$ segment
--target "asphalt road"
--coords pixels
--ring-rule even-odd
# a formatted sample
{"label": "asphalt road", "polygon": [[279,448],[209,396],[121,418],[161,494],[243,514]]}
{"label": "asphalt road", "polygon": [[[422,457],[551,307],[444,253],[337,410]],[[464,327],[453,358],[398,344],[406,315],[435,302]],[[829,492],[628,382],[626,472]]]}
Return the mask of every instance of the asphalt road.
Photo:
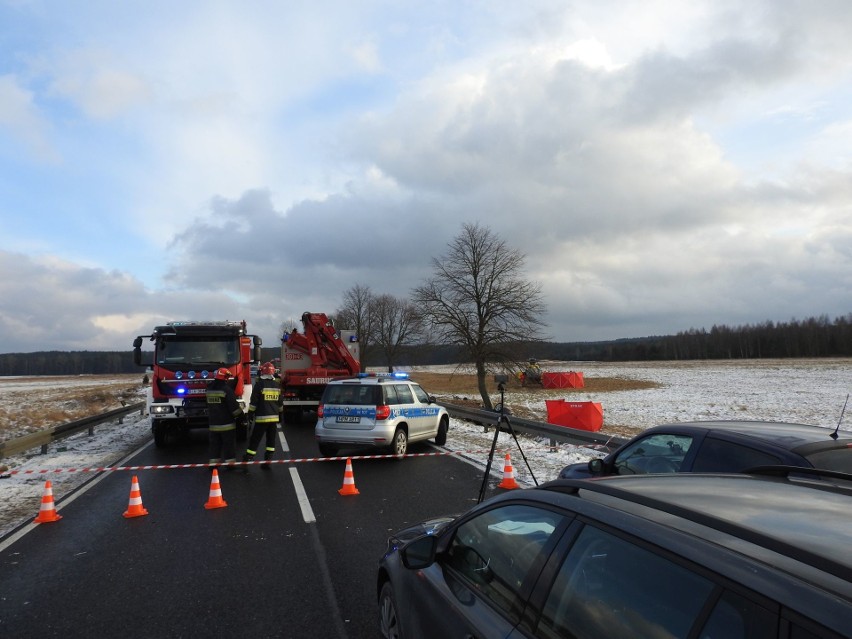
{"label": "asphalt road", "polygon": [[[136,471],[147,516],[127,519],[121,515],[127,508],[133,472],[112,472],[60,510],[62,521],[40,525],[0,554],[0,637],[206,637],[217,636],[357,638],[378,636],[375,567],[391,531],[434,516],[465,511],[476,502],[483,472],[452,456],[353,461],[354,480],[360,495],[339,496],[345,469],[344,460],[273,465],[268,472],[253,466],[249,473],[219,471],[225,508],[206,510],[212,475],[206,468]],[[206,461],[206,432],[196,431],[191,440],[162,451],[148,445],[128,465],[180,464]],[[311,423],[289,426],[283,431],[289,451],[277,451],[278,459],[317,457]],[[433,452],[429,443],[410,447],[410,452]],[[305,491],[300,505],[298,483]],[[490,481],[490,495],[499,479]]]}

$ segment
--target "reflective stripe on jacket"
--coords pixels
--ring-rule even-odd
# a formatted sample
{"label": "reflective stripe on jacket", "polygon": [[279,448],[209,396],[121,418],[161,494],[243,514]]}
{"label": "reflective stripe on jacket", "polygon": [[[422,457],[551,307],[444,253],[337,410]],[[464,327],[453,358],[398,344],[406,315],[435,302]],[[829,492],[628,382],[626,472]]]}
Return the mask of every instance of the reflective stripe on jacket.
{"label": "reflective stripe on jacket", "polygon": [[243,414],[232,387],[222,380],[215,380],[209,384],[206,394],[208,413],[208,424],[211,431],[224,431],[236,429],[236,418]]}
{"label": "reflective stripe on jacket", "polygon": [[255,383],[253,387],[250,401],[249,412],[254,412],[255,416],[255,423],[269,423],[278,422],[283,409],[281,401],[280,382],[271,376],[261,376]]}

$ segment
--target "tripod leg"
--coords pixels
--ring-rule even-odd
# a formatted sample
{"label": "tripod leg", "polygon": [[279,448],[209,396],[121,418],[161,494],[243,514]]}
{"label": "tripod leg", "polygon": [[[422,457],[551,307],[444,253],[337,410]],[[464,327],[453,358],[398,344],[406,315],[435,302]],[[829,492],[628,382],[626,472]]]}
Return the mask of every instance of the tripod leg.
{"label": "tripod leg", "polygon": [[484,498],[492,464],[497,442],[497,440],[500,430],[499,422],[495,427],[495,431],[484,474],[483,480],[478,498],[477,503],[481,503]]}
{"label": "tripod leg", "polygon": [[538,483],[535,477],[528,461],[519,442],[515,432],[508,417],[502,417],[501,420],[505,422],[515,442],[533,481],[536,486],[538,486]]}

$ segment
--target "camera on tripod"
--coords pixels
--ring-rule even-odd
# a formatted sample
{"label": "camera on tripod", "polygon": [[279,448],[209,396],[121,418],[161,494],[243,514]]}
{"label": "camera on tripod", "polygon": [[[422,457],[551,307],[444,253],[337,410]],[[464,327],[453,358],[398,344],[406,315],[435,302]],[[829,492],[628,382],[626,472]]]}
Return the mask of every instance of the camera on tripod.
{"label": "camera on tripod", "polygon": [[498,390],[503,391],[505,390],[505,385],[508,381],[508,374],[494,374],[494,380],[498,385]]}

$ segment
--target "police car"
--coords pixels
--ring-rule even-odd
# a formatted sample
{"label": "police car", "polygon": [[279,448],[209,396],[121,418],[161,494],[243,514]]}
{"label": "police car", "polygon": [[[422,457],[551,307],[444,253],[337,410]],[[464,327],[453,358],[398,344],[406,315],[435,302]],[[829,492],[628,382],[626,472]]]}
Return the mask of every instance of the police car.
{"label": "police car", "polygon": [[355,377],[333,380],[326,387],[318,408],[318,419],[315,430],[320,452],[323,456],[335,456],[339,449],[357,447],[387,448],[394,455],[405,455],[409,442],[433,439],[437,445],[445,445],[449,424],[449,416],[445,408],[439,405],[416,383],[410,380],[407,373],[362,373]]}

